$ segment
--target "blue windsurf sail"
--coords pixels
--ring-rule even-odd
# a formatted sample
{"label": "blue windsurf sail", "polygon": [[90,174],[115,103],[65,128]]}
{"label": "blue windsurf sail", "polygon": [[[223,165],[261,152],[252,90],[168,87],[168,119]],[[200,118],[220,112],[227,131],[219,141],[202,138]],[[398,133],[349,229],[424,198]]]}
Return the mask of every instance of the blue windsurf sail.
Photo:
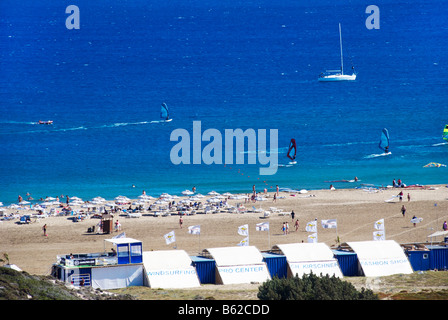
{"label": "blue windsurf sail", "polygon": [[296,157],[297,149],[296,143],[295,139],[291,139],[288,151],[287,153],[287,157],[292,161],[294,161]]}
{"label": "blue windsurf sail", "polygon": [[169,118],[169,113],[168,108],[166,104],[167,103],[162,103],[161,107],[161,111],[160,116],[163,120],[168,120]]}
{"label": "blue windsurf sail", "polygon": [[380,140],[379,144],[379,148],[385,152],[389,152],[389,134],[387,129],[385,127],[382,131]]}

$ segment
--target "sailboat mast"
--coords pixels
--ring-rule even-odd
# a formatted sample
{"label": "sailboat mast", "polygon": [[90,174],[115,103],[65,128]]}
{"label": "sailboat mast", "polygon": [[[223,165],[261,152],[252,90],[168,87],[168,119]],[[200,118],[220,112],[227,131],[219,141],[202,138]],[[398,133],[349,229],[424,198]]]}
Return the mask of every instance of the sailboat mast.
{"label": "sailboat mast", "polygon": [[343,58],[342,41],[341,29],[341,25],[339,22],[339,30],[340,40],[340,44],[341,60],[341,72],[342,76],[344,74],[343,71]]}

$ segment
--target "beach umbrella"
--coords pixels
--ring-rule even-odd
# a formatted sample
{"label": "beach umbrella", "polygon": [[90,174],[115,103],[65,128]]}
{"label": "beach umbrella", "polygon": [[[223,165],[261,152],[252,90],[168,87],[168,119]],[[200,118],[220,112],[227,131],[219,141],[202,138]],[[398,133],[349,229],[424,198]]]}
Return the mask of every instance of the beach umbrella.
{"label": "beach umbrella", "polygon": [[131,200],[129,198],[125,196],[120,195],[116,197],[115,196],[114,200]]}
{"label": "beach umbrella", "polygon": [[154,199],[153,197],[145,194],[143,194],[137,197],[140,199],[145,200],[149,200]]}
{"label": "beach umbrella", "polygon": [[160,199],[156,201],[155,200],[154,204],[168,204],[169,202],[165,200]]}
{"label": "beach umbrella", "polygon": [[19,205],[25,205],[30,204],[30,202],[25,200],[24,200],[20,202],[19,201]]}
{"label": "beach umbrella", "polygon": [[54,205],[58,205],[61,203],[57,201],[46,201],[40,204],[48,206]]}
{"label": "beach umbrella", "polygon": [[105,206],[112,207],[116,207],[117,205],[118,204],[114,203],[109,202],[109,203],[104,204]]}

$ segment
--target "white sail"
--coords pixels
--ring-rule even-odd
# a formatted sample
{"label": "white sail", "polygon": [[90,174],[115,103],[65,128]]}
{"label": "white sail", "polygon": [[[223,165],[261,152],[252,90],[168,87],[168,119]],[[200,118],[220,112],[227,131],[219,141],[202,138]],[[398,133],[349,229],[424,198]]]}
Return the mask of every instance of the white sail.
{"label": "white sail", "polygon": [[339,30],[340,46],[341,66],[340,70],[328,70],[320,75],[319,80],[320,81],[328,82],[333,81],[351,81],[356,80],[356,74],[354,71],[351,75],[347,74],[344,74],[343,59],[342,38],[341,28],[341,24],[339,22]]}

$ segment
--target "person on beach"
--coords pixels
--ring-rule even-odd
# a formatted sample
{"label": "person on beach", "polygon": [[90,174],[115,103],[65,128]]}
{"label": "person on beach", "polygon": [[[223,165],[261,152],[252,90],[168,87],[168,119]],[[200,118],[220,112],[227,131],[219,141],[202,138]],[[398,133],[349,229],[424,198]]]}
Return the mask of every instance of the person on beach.
{"label": "person on beach", "polygon": [[294,220],[295,215],[294,210],[292,210],[291,215],[292,220]]}
{"label": "person on beach", "polygon": [[276,202],[277,197],[276,193],[274,193],[273,200],[273,202]]}
{"label": "person on beach", "polygon": [[43,227],[42,228],[44,237],[45,236],[47,236],[47,226],[45,223]]}
{"label": "person on beach", "polygon": [[411,199],[411,197],[409,193],[407,195],[408,203]]}
{"label": "person on beach", "polygon": [[[410,220],[412,221],[416,221],[413,219],[417,219],[418,218],[414,215],[412,219]],[[416,227],[416,222],[413,222],[414,227]]]}
{"label": "person on beach", "polygon": [[299,219],[296,219],[295,226],[295,230],[297,233],[299,226]]}
{"label": "person on beach", "polygon": [[448,231],[448,226],[447,221],[444,221],[443,225],[443,229],[444,231]]}
{"label": "person on beach", "polygon": [[116,220],[115,225],[115,230],[116,232],[121,230],[121,225],[118,220]]}
{"label": "person on beach", "polygon": [[180,215],[179,222],[180,227],[182,230],[183,220],[182,215],[181,217]]}
{"label": "person on beach", "polygon": [[401,210],[403,217],[405,217],[406,209],[406,208],[403,204]]}
{"label": "person on beach", "polygon": [[403,197],[403,192],[401,191],[398,195],[400,202],[402,201]]}

